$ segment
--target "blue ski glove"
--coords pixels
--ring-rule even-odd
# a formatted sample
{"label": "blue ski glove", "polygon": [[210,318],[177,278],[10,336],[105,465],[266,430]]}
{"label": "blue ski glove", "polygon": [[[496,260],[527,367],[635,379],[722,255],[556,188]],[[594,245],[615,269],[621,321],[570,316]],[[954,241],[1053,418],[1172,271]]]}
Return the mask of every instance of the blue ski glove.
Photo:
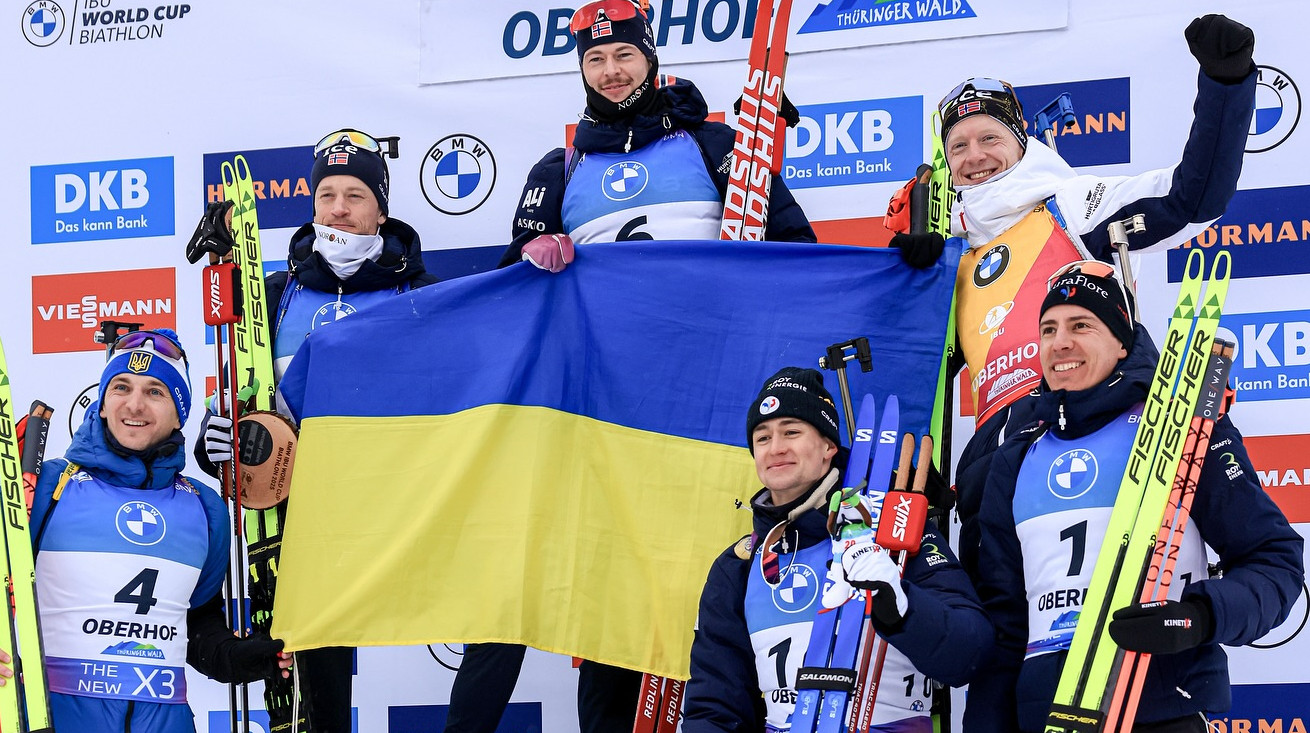
{"label": "blue ski glove", "polygon": [[940,233],[932,232],[921,234],[898,233],[892,239],[889,246],[897,248],[904,262],[917,269],[924,269],[930,267],[940,259],[944,250],[944,238]]}
{"label": "blue ski glove", "polygon": [[844,551],[841,562],[845,579],[855,588],[870,591],[872,598],[872,615],[882,629],[894,629],[900,626],[908,610],[908,600],[901,582],[901,570],[891,558],[891,554],[875,543],[871,537],[859,539]]}
{"label": "blue ski glove", "polygon": [[1122,649],[1149,654],[1173,654],[1199,646],[1207,641],[1213,628],[1213,615],[1207,603],[1200,599],[1180,601],[1171,600],[1133,604],[1115,611],[1108,628],[1110,636]]}
{"label": "blue ski glove", "polygon": [[1242,80],[1254,70],[1253,60],[1254,37],[1253,30],[1220,14],[1209,14],[1192,21],[1184,32],[1191,53],[1198,61],[1203,72],[1216,81],[1231,84]]}

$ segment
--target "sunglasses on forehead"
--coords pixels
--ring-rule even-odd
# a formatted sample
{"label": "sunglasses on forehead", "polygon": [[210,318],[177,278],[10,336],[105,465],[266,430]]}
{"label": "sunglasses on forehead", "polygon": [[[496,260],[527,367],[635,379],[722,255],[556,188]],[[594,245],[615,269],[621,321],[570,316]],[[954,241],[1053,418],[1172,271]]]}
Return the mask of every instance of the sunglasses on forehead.
{"label": "sunglasses on forehead", "polygon": [[142,348],[149,342],[154,351],[167,358],[177,360],[187,361],[185,352],[179,344],[169,337],[156,331],[148,330],[140,330],[127,333],[115,342],[111,354],[116,354]]}
{"label": "sunglasses on forehead", "polygon": [[334,146],[342,144],[352,145],[358,148],[394,159],[398,157],[398,137],[394,136],[389,137],[375,138],[361,131],[349,128],[345,128],[325,135],[314,147],[313,152],[315,159],[324,151]]}
{"label": "sunglasses on forehead", "polygon": [[581,7],[573,14],[570,24],[570,30],[575,35],[579,32],[592,26],[597,22],[602,20],[621,21],[632,19],[640,12],[645,15],[644,9],[630,0],[597,0]]}
{"label": "sunglasses on forehead", "polygon": [[966,88],[971,88],[975,91],[1004,93],[1008,95],[1015,95],[1012,85],[1004,81],[996,79],[983,77],[977,77],[963,81],[942,98],[938,105],[938,110],[943,116],[948,108],[954,105]]}

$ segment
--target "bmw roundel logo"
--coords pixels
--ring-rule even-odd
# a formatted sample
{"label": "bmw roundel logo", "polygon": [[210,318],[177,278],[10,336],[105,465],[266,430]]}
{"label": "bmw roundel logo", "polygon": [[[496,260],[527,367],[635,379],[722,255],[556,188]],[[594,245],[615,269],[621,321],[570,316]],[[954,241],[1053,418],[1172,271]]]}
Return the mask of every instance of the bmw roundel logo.
{"label": "bmw roundel logo", "polygon": [[776,607],[786,613],[795,613],[803,611],[811,606],[819,596],[822,583],[817,573],[809,566],[799,563],[792,563],[783,571],[778,584],[772,590],[772,596]]}
{"label": "bmw roundel logo", "polygon": [[974,270],[972,277],[973,285],[978,288],[985,288],[999,279],[1006,271],[1011,258],[1010,251],[1007,244],[997,244],[988,249],[980,258]]}
{"label": "bmw roundel logo", "polygon": [[322,306],[315,313],[311,325],[311,329],[337,321],[358,311],[354,306],[346,302],[340,302],[332,301]]}
{"label": "bmw roundel logo", "polygon": [[1301,111],[1301,100],[1298,88],[1290,77],[1279,69],[1270,66],[1258,65],[1255,106],[1245,151],[1249,153],[1265,152],[1279,145],[1288,138],[1299,122]]}
{"label": "bmw roundel logo", "polygon": [[1074,449],[1065,452],[1054,460],[1048,473],[1048,488],[1055,497],[1062,499],[1071,500],[1082,496],[1094,485],[1099,471],[1098,463],[1094,454],[1086,449]]}
{"label": "bmw roundel logo", "polygon": [[156,544],[162,540],[166,531],[165,521],[161,512],[147,502],[139,501],[132,501],[122,504],[116,514],[116,527],[120,535],[127,541],[137,545],[148,546]]}
{"label": "bmw roundel logo", "polygon": [[491,150],[478,138],[465,134],[453,134],[442,139],[432,146],[425,155],[420,170],[421,189],[429,204],[442,213],[460,215],[472,212],[488,199],[496,181],[496,163]]}
{"label": "bmw roundel logo", "polygon": [[36,0],[28,5],[24,11],[22,22],[24,38],[34,46],[43,47],[49,46],[60,40],[65,24],[65,15],[59,4],[53,0]]}
{"label": "bmw roundel logo", "polygon": [[608,198],[615,201],[623,201],[631,199],[641,193],[649,181],[649,173],[646,167],[638,161],[624,161],[611,165],[602,176],[602,192]]}

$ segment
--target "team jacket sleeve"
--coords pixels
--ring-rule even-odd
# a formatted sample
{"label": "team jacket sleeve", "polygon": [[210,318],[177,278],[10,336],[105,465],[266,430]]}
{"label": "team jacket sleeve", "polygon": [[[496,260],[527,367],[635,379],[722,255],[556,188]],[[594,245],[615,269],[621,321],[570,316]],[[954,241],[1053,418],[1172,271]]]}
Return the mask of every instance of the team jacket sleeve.
{"label": "team jacket sleeve", "polygon": [[992,627],[966,574],[933,523],[925,528],[921,552],[907,563],[903,584],[908,600],[907,614],[899,630],[877,629],[889,643],[904,654],[922,674],[950,686],[967,684],[992,646]]}
{"label": "team jacket sleeve", "polygon": [[758,716],[761,699],[754,661],[754,654],[744,616],[744,600],[749,562],[738,559],[731,548],[718,558],[712,566],[700,601],[697,626],[691,651],[690,666],[691,676],[685,691],[683,733],[703,733],[727,731],[757,731],[763,726]]}
{"label": "team jacket sleeve", "polygon": [[34,551],[39,550],[40,533],[48,517],[54,491],[61,475],[67,466],[67,460],[62,458],[44,460],[35,490],[31,514],[29,522],[30,533]]}
{"label": "team jacket sleeve", "polygon": [[504,267],[520,261],[523,245],[539,235],[565,233],[562,221],[562,207],[565,184],[565,150],[557,147],[540,160],[530,171],[517,207],[511,229],[512,239],[497,267]]}
{"label": "team jacket sleeve", "polygon": [[1013,441],[1020,436],[1014,436],[997,452],[983,495],[978,518],[980,529],[978,594],[995,630],[994,647],[970,683],[964,718],[964,729],[979,733],[1018,731],[1016,687],[1028,637],[1022,557],[1013,517],[1012,503],[1020,456],[1028,441],[1016,446]]}
{"label": "team jacket sleeve", "polygon": [[1199,72],[1192,125],[1179,163],[1172,168],[1152,170],[1135,176],[1103,178],[1079,175],[1057,191],[1056,202],[1070,227],[1078,233],[1093,255],[1108,260],[1111,250],[1106,224],[1137,214],[1144,214],[1146,231],[1128,235],[1129,248],[1134,251],[1156,251],[1178,246],[1197,235],[1224,213],[1236,189],[1254,105],[1257,72],[1235,84],[1222,84]]}
{"label": "team jacket sleeve", "polygon": [[1303,538],[1292,528],[1281,511],[1263,489],[1241,441],[1241,434],[1225,415],[1216,423],[1191,512],[1198,532],[1219,557],[1222,576],[1190,584],[1183,591],[1182,598],[1202,596],[1209,601],[1215,620],[1213,642],[1240,647],[1257,639],[1284,620],[1301,592],[1304,579]]}

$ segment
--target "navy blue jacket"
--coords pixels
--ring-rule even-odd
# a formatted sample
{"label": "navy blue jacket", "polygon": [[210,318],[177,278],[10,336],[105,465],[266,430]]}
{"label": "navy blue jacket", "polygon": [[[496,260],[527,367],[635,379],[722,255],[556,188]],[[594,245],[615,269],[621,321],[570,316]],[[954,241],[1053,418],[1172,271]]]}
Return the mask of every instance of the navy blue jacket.
{"label": "navy blue jacket", "polygon": [[[699,605],[698,621],[690,659],[691,677],[685,692],[683,733],[714,731],[759,731],[764,727],[764,707],[757,678],[755,656],[745,618],[744,603],[748,575],[759,561],[758,551],[743,561],[733,545],[713,562]],[[948,685],[964,685],[991,647],[992,630],[968,579],[931,520],[925,529],[924,545],[936,545],[935,564],[927,563],[925,551],[911,558],[905,567],[904,584],[909,610],[899,629],[875,628],[891,645],[907,656],[922,674]],[[781,508],[768,503],[768,490],[762,490],[752,499],[753,523],[752,548],[794,508],[806,502],[809,495]],[[826,528],[826,503],[823,510],[807,511],[793,523],[800,549],[831,541]],[[790,653],[804,656],[804,649],[792,649]]]}
{"label": "navy blue jacket", "polygon": [[[1136,717],[1141,722],[1163,721],[1202,712],[1219,713],[1231,707],[1227,659],[1219,644],[1238,646],[1255,641],[1283,620],[1299,595],[1304,576],[1303,541],[1262,488],[1236,429],[1226,415],[1215,424],[1210,445],[1211,456],[1205,463],[1191,509],[1191,527],[1218,556],[1222,576],[1188,584],[1182,599],[1203,598],[1214,612],[1214,633],[1208,642],[1190,651],[1152,657]],[[1066,652],[1048,653],[1023,661],[1029,633],[1022,551],[1016,533],[1012,505],[1019,468],[1038,430],[1049,429],[1062,438],[1076,438],[1094,432],[1145,400],[1157,360],[1156,349],[1145,329],[1137,325],[1135,347],[1106,380],[1090,389],[1072,392],[1043,389],[1034,401],[1035,423],[1011,435],[994,456],[980,508],[981,537],[978,591],[997,631],[995,655],[970,685],[964,727],[973,733],[1042,731]],[[1231,454],[1234,464],[1219,460],[1220,453]],[[1062,430],[1057,423],[1062,411],[1067,426]]]}
{"label": "navy blue jacket", "polygon": [[[707,121],[708,107],[702,95],[692,82],[681,78],[656,90],[662,101],[654,113],[608,123],[597,121],[594,113],[588,108],[575,131],[574,146],[580,152],[617,153],[641,148],[678,129],[689,132],[700,147],[707,170],[721,196],[726,195],[735,131],[726,124]],[[522,245],[539,235],[564,232],[561,213],[566,183],[566,157],[564,148],[556,148],[543,157],[529,172],[512,227],[512,241],[498,265],[502,267],[520,261]],[[773,241],[816,242],[816,237],[804,213],[780,177],[775,175],[772,180],[766,239]],[[526,195],[535,189],[541,189],[541,197]]]}

